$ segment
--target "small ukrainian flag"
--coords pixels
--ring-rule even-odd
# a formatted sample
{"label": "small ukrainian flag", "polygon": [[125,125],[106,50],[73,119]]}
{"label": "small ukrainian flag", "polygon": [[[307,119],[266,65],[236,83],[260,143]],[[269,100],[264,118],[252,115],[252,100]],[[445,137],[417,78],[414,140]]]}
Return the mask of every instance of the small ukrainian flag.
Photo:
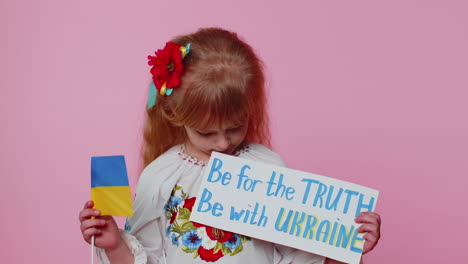
{"label": "small ukrainian flag", "polygon": [[121,156],[107,156],[91,157],[91,198],[94,202],[94,208],[99,209],[102,215],[125,216],[132,216],[133,214],[131,194],[127,173],[124,156],[120,155]]}

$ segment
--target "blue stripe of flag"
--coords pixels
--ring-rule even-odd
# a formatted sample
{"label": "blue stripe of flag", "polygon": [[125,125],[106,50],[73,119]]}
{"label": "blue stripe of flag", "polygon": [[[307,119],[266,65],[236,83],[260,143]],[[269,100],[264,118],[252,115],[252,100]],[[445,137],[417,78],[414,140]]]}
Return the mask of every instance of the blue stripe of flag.
{"label": "blue stripe of flag", "polygon": [[105,156],[91,157],[91,187],[118,186],[129,186],[127,171],[125,163],[124,155],[119,155],[117,156]]}

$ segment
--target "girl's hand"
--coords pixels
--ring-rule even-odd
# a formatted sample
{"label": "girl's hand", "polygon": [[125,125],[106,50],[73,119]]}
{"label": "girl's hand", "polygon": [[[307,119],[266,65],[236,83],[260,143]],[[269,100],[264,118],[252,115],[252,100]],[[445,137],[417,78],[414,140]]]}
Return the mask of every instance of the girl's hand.
{"label": "girl's hand", "polygon": [[89,201],[85,203],[83,210],[79,214],[79,220],[81,224],[80,228],[84,239],[87,243],[91,244],[91,238],[94,234],[95,238],[95,245],[100,248],[107,249],[114,249],[122,245],[121,243],[125,243],[121,237],[118,227],[115,221],[112,216],[101,216],[99,210],[92,209],[94,205],[93,201]]}
{"label": "girl's hand", "polygon": [[358,229],[358,233],[367,233],[363,237],[365,240],[363,251],[363,254],[365,254],[372,250],[377,244],[380,237],[380,232],[381,220],[380,215],[374,212],[361,212],[359,216],[355,220],[356,223],[363,223]]}

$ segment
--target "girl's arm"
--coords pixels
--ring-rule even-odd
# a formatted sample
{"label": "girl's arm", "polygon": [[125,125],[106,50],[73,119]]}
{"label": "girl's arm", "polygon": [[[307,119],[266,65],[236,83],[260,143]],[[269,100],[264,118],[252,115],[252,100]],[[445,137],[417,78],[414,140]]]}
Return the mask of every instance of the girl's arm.
{"label": "girl's arm", "polygon": [[112,264],[130,264],[134,263],[134,257],[132,253],[125,242],[123,240],[116,248],[110,249],[106,249],[105,251],[108,258]]}

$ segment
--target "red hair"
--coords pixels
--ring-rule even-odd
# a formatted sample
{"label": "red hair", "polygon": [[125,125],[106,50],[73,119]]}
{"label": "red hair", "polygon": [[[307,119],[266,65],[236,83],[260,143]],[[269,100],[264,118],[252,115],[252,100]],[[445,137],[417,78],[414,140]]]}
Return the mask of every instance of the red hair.
{"label": "red hair", "polygon": [[201,130],[223,125],[237,125],[248,118],[248,130],[245,140],[262,144],[270,147],[270,138],[266,108],[265,82],[262,64],[250,46],[239,38],[235,33],[217,28],[204,28],[192,34],[177,37],[171,41],[181,46],[191,44],[190,53],[184,58],[184,73],[182,77],[180,86],[174,89],[173,94],[169,96],[158,96],[156,105],[147,111],[147,119],[145,124],[143,153],[144,154],[144,167],[170,148],[185,141],[184,125]]}

